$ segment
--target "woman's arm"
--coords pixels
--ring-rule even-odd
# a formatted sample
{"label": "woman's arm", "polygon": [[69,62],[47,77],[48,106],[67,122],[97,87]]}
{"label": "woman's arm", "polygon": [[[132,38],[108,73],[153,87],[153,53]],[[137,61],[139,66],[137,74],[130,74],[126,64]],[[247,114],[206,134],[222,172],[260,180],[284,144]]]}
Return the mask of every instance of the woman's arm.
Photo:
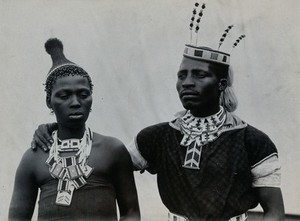
{"label": "woman's arm", "polygon": [[136,221],[140,220],[140,212],[139,208],[137,192],[134,179],[133,172],[133,167],[130,156],[128,152],[122,143],[118,149],[118,153],[115,155],[115,159],[118,159],[116,164],[114,168],[114,183],[116,191],[117,200],[120,212],[120,220],[125,221],[125,220]]}
{"label": "woman's arm", "polygon": [[9,220],[31,220],[34,209],[38,191],[38,186],[36,183],[36,179],[34,175],[34,169],[33,171],[34,165],[33,153],[31,150],[27,150],[23,156],[21,161],[18,167],[16,172],[13,193],[10,205],[9,212]]}

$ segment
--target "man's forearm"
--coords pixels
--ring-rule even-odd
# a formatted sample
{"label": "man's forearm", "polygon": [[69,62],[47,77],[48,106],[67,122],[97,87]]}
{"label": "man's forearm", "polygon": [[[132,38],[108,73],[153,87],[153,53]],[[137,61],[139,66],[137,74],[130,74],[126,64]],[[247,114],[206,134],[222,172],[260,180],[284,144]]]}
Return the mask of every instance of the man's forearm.
{"label": "man's forearm", "polygon": [[140,213],[138,212],[131,212],[128,214],[120,217],[120,221],[138,221],[142,220],[140,218]]}
{"label": "man's forearm", "polygon": [[276,211],[272,212],[265,212],[263,217],[263,221],[283,221],[285,220],[285,216],[284,213],[279,213],[279,211]]}

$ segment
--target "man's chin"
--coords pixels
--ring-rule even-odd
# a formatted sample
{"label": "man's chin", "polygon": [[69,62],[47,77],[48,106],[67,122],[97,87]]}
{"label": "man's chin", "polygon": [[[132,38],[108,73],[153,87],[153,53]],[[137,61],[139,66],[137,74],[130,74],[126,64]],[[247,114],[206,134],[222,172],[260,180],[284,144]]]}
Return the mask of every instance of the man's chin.
{"label": "man's chin", "polygon": [[191,110],[196,109],[200,106],[190,102],[184,102],[186,103],[182,103],[183,107],[187,110]]}

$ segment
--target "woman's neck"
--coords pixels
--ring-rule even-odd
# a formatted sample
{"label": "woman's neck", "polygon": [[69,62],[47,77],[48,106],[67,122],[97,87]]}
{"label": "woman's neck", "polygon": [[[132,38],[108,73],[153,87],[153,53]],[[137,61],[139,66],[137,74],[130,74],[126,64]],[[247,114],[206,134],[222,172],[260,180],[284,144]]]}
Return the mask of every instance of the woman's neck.
{"label": "woman's neck", "polygon": [[81,139],[84,135],[85,129],[85,125],[84,125],[80,127],[73,128],[65,127],[61,125],[58,125],[58,138],[62,140],[75,138],[76,139]]}

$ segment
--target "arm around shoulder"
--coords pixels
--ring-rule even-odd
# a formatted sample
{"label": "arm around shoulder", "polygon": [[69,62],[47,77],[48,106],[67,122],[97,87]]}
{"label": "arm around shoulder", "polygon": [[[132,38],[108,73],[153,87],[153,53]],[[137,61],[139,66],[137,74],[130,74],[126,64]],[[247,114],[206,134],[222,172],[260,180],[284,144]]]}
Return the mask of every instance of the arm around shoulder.
{"label": "arm around shoulder", "polygon": [[19,165],[16,172],[13,193],[9,210],[9,220],[31,220],[32,215],[34,210],[36,199],[38,191],[38,184],[37,186],[33,170],[35,162],[33,158],[35,153],[28,149],[23,156]]}

